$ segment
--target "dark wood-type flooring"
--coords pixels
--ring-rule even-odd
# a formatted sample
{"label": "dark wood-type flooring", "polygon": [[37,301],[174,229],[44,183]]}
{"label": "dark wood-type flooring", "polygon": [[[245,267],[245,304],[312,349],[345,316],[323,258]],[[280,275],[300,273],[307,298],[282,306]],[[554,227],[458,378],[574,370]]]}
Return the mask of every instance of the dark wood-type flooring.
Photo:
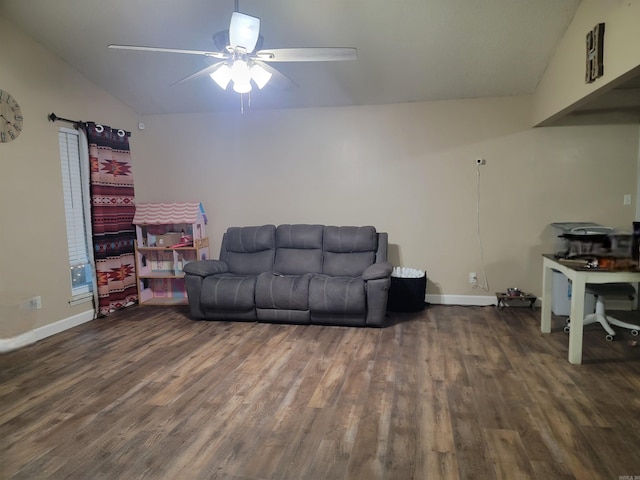
{"label": "dark wood-type flooring", "polygon": [[423,313],[391,315],[392,325],[382,329],[191,321],[183,307],[134,307],[101,320],[93,321],[0,357],[0,478],[5,479],[301,479],[601,479],[640,478],[640,348],[628,344],[634,337],[620,329],[620,338],[610,344],[598,326],[586,326],[583,365],[570,365],[567,360],[568,339],[561,318],[554,318],[552,334],[539,333],[539,312],[523,308],[429,306]]}

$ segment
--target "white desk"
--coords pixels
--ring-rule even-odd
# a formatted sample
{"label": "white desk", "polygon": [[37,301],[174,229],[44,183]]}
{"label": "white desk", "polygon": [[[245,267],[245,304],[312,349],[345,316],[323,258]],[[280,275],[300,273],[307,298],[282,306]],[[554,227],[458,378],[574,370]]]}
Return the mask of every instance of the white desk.
{"label": "white desk", "polygon": [[569,339],[568,361],[573,364],[580,364],[582,360],[582,352],[584,309],[585,283],[594,283],[598,284],[620,282],[626,282],[635,283],[640,282],[640,270],[626,271],[615,271],[592,269],[581,269],[564,265],[557,261],[553,255],[543,255],[543,275],[541,321],[541,332],[546,333],[551,333],[551,319],[553,270],[557,270],[567,276],[572,282],[572,292],[570,312],[571,324]]}

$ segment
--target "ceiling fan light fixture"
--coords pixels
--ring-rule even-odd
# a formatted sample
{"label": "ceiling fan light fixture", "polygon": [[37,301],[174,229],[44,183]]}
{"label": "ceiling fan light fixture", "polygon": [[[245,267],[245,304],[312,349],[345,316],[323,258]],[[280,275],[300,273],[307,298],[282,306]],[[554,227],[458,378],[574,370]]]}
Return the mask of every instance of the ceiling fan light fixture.
{"label": "ceiling fan light fixture", "polygon": [[263,38],[260,34],[260,19],[239,12],[238,0],[235,0],[235,6],[228,29],[214,34],[213,38],[216,51],[190,50],[170,48],[111,44],[109,48],[202,56],[206,59],[218,59],[218,62],[209,65],[171,85],[177,85],[189,80],[210,76],[222,90],[227,90],[229,83],[233,82],[233,91],[242,94],[248,93],[253,89],[252,82],[261,89],[269,82],[281,84],[285,82],[294,87],[294,82],[274,68],[267,62],[310,62],[352,60],[357,58],[356,48],[338,47],[300,48],[282,48],[262,50]]}
{"label": "ceiling fan light fixture", "polygon": [[241,94],[248,93],[252,90],[252,87],[250,82],[237,81],[234,81],[233,88],[234,91]]}
{"label": "ceiling fan light fixture", "polygon": [[255,64],[250,68],[251,79],[255,82],[259,89],[262,89],[268,82],[272,78],[272,74],[259,65]]}
{"label": "ceiling fan light fixture", "polygon": [[228,85],[232,78],[232,70],[227,64],[223,64],[217,69],[212,73],[211,72],[210,76],[222,89],[226,89]]}

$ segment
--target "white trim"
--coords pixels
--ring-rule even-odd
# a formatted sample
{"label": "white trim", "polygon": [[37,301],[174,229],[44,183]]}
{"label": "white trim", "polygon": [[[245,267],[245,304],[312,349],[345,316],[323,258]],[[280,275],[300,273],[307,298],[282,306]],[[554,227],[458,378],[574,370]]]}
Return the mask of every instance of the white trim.
{"label": "white trim", "polygon": [[11,338],[4,338],[0,339],[0,353],[6,353],[34,343],[38,341],[92,320],[94,319],[95,312],[92,309],[87,311],[59,321],[51,324],[28,331]]}
{"label": "white trim", "polygon": [[447,295],[427,294],[425,298],[426,302],[432,304],[452,305],[475,306],[484,306],[497,305],[497,299],[495,295],[476,296],[472,295]]}
{"label": "white trim", "polygon": [[[497,297],[494,295],[477,296],[467,295],[441,295],[427,294],[425,297],[425,301],[430,304],[450,305],[471,306],[497,306]],[[542,299],[539,296],[535,301],[534,306],[540,308]],[[528,304],[523,304],[523,306],[528,306]]]}

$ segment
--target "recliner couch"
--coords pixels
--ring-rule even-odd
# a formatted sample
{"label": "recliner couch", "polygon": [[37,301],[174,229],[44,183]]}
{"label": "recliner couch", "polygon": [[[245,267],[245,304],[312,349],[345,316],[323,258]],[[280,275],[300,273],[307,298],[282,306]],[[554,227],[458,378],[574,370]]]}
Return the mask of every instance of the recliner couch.
{"label": "recliner couch", "polygon": [[384,322],[392,267],[387,261],[388,235],[380,233],[372,226],[333,226],[298,224],[277,226],[271,225],[229,228],[223,237],[219,260],[203,260],[191,262],[184,266],[186,287],[191,317],[195,319],[255,321],[281,323],[365,326],[383,326]]}

